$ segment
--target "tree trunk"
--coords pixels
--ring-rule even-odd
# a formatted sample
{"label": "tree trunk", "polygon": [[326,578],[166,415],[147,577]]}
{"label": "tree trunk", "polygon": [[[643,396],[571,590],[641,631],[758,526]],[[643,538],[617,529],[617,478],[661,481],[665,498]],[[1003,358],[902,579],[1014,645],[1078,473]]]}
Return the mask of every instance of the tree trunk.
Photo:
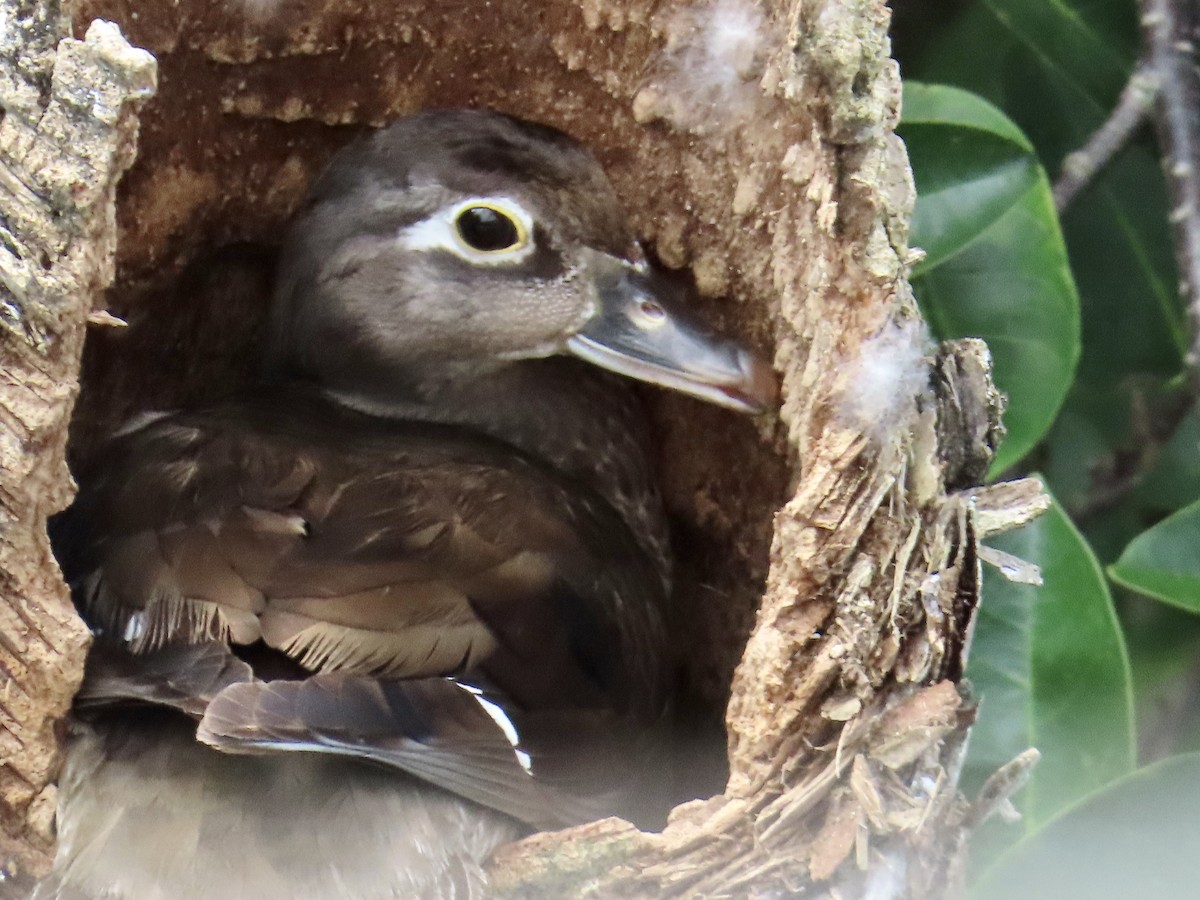
{"label": "tree trunk", "polygon": [[[497,893],[512,896],[707,896],[865,894],[867,883],[894,886],[891,896],[933,897],[955,883],[971,815],[956,782],[972,707],[957,687],[979,590],[976,539],[1029,518],[1043,502],[1034,483],[976,491],[998,436],[1001,401],[990,382],[987,349],[974,341],[928,346],[906,280],[912,181],[895,127],[900,94],[882,0],[726,0],[689,7],[649,0],[548,0],[523,7],[471,1],[360,3],[343,0],[78,0],[72,18],[86,40],[63,39],[54,0],[0,0],[7,26],[0,63],[6,117],[0,125],[4,380],[0,388],[0,569],[6,605],[0,612],[2,856],[12,874],[44,867],[51,840],[56,732],[78,681],[86,640],[48,550],[44,520],[70,498],[63,454],[88,313],[102,305],[132,325],[89,335],[70,453],[84,459],[102,434],[135,410],[202,400],[248,376],[274,236],[315,172],[354,132],[424,106],[488,106],[558,126],[584,141],[603,161],[648,247],[664,265],[691,272],[705,315],[773,355],[784,384],[780,417],[755,424],[677,397],[654,397],[667,502],[681,534],[687,626],[679,634],[705,701],[726,710],[730,772],[725,794],[679,807],[661,836],[611,820],[505,847],[493,864]],[[158,59],[162,90],[143,110],[139,155],[114,204],[114,184],[132,159],[138,102],[153,93],[155,63],[94,18],[108,19]],[[116,248],[117,284],[105,294]]]}
{"label": "tree trunk", "polygon": [[137,125],[135,106],[154,91],[155,65],[149,54],[131,49],[112,25],[96,24],[83,40],[62,40],[65,25],[56,2],[0,2],[4,30],[0,38],[0,226],[0,510],[0,866],[0,882],[20,897],[28,880],[46,867],[52,848],[58,730],[80,678],[88,636],[75,614],[48,545],[46,518],[69,503],[72,485],[65,463],[67,428],[78,385],[81,346],[92,302],[111,281],[117,235],[114,216],[116,183],[133,159]]}

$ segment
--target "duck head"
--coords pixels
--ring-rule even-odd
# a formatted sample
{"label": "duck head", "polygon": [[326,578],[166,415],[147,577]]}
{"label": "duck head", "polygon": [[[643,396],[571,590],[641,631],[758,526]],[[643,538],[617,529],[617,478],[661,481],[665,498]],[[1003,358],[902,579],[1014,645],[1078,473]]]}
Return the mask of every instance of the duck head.
{"label": "duck head", "polygon": [[571,138],[556,130],[487,111],[431,111],[409,117],[343,150],[314,185],[286,237],[272,316],[269,362],[275,371],[316,381],[336,393],[377,405],[391,397],[405,403],[429,403],[446,385],[487,379],[514,362],[570,354],[607,369],[743,411],[760,411],[772,402],[775,382],[769,367],[737,344],[717,338],[686,318],[663,280],[651,271],[621,212],[615,193],[595,159]]}

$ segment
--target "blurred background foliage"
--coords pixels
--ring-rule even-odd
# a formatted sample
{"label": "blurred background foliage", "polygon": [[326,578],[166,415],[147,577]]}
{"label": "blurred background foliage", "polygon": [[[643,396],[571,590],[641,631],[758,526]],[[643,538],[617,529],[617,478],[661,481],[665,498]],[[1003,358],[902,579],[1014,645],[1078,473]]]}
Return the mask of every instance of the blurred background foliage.
{"label": "blurred background foliage", "polygon": [[[968,672],[981,706],[963,782],[969,791],[1024,748],[1035,745],[1044,754],[1025,789],[1014,798],[1020,822],[988,821],[972,848],[973,893],[989,897],[1200,896],[1200,810],[1184,801],[1200,796],[1200,682],[1200,422],[1185,359],[1191,336],[1174,261],[1168,197],[1153,129],[1145,123],[1060,215],[1049,187],[1069,154],[1079,150],[1110,115],[1138,60],[1141,40],[1136,0],[907,0],[895,4],[894,49],[906,82],[901,132],[910,152],[919,194],[910,243],[926,252],[912,273],[917,296],[935,337],[984,336],[993,351],[996,381],[1008,396],[1007,436],[991,473],[994,479],[1040,473],[1056,501],[1049,515],[993,544],[1042,567],[1043,587],[1011,583],[994,570],[985,572],[983,600]],[[1147,841],[1163,852],[1146,856]]]}

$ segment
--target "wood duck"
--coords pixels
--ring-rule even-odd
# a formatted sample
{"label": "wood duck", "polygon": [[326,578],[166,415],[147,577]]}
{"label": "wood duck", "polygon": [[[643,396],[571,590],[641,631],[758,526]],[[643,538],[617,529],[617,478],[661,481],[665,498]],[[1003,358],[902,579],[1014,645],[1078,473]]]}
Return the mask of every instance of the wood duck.
{"label": "wood duck", "polygon": [[676,389],[745,413],[772,402],[773,373],[750,353],[687,322],[631,234],[609,183],[591,154],[560,131],[490,112],[437,110],[408,117],[344,149],[315,183],[285,237],[270,315],[265,384],[206,410],[144,416],[116,434],[81,477],[79,499],[55,528],[64,568],[97,638],[77,707],[90,721],[73,740],[60,787],[58,860],[35,898],[294,898],[473,897],[482,889],[482,863],[494,847],[534,828],[558,827],[610,814],[640,817],[649,786],[662,777],[661,736],[672,680],[664,618],[671,577],[663,512],[650,474],[641,410],[619,374]]}

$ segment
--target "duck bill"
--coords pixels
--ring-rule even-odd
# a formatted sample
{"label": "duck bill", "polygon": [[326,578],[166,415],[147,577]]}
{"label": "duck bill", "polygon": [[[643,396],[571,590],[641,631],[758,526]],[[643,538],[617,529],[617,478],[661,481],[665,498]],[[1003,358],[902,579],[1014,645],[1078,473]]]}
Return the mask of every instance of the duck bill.
{"label": "duck bill", "polygon": [[718,338],[690,319],[670,295],[666,283],[620,259],[599,254],[591,269],[599,303],[597,312],[567,343],[567,349],[576,356],[605,369],[663,387],[673,389],[739,412],[759,413],[773,405],[776,398],[776,377],[770,366],[749,351],[734,342]]}

